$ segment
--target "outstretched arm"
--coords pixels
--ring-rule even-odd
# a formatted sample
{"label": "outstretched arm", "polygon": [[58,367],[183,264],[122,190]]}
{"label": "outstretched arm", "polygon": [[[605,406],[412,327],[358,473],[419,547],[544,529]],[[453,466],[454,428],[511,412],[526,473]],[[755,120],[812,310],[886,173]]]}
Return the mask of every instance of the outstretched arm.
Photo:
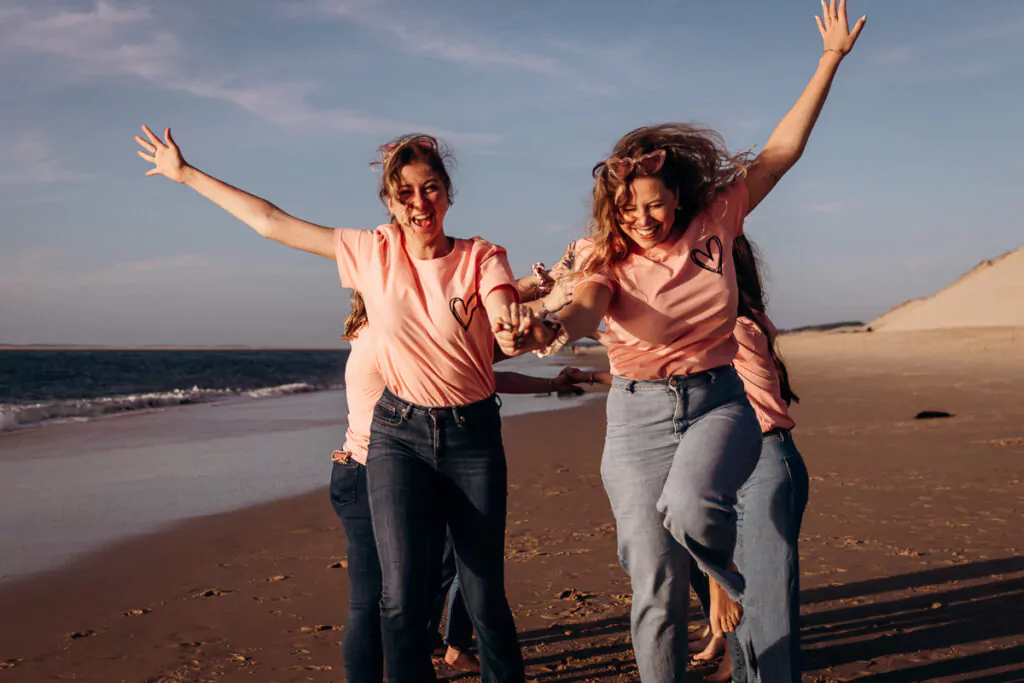
{"label": "outstretched arm", "polygon": [[142,148],[137,154],[155,166],[146,172],[147,176],[162,175],[192,188],[251,227],[262,236],[294,248],[334,260],[334,230],[296,218],[286,213],[268,201],[225,183],[189,165],[184,159],[180,149],[172,138],[170,128],[166,129],[163,141],[146,126],[142,126],[148,140],[136,135],[135,139]]}
{"label": "outstretched arm", "polygon": [[610,372],[602,371],[584,371],[574,367],[567,367],[562,371],[572,383],[577,385],[584,384],[592,385],[597,384],[611,385],[613,376]]}
{"label": "outstretched arm", "polygon": [[815,73],[796,103],[776,127],[763,149],[748,169],[746,180],[749,196],[748,213],[754,209],[775,186],[782,177],[801,157],[813,128],[827,97],[840,62],[852,49],[866,21],[866,16],[860,18],[851,30],[847,24],[846,0],[831,0],[829,5],[822,0],[822,17],[815,17],[823,40],[824,50]]}
{"label": "outstretched arm", "polygon": [[524,394],[553,393],[568,390],[572,383],[564,372],[553,378],[546,378],[536,377],[515,372],[495,371],[495,392],[501,394]]}

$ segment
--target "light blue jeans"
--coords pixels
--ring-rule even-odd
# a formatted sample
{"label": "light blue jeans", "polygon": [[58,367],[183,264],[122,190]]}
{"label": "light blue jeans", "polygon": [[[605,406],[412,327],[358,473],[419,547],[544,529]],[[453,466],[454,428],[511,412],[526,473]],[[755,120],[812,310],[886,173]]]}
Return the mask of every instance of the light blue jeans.
{"label": "light blue jeans", "polygon": [[740,528],[735,560],[746,579],[743,619],[734,637],[729,638],[733,656],[733,683],[799,683],[801,677],[799,635],[799,563],[798,540],[803,514],[808,500],[809,478],[804,462],[788,429],[764,435],[761,456],[753,473],[740,490],[737,508]]}
{"label": "light blue jeans", "polygon": [[607,436],[600,470],[617,524],[619,560],[631,579],[633,595],[631,621],[632,641],[641,680],[647,683],[683,682],[687,660],[687,621],[689,560],[692,555],[701,570],[715,578],[735,599],[743,600],[744,578],[730,570],[736,539],[736,494],[756,465],[761,448],[761,430],[734,368],[723,367],[696,374],[654,381],[635,381],[615,376],[607,402]]}
{"label": "light blue jeans", "polygon": [[[732,683],[799,683],[801,679],[799,636],[799,563],[798,540],[802,517],[808,500],[809,478],[804,462],[788,430],[765,433],[760,458],[754,471],[740,490],[737,503],[738,533],[735,562],[745,577],[744,616],[736,633],[727,634],[733,664]],[[708,579],[691,565],[691,584],[700,601],[706,618],[709,613]]]}

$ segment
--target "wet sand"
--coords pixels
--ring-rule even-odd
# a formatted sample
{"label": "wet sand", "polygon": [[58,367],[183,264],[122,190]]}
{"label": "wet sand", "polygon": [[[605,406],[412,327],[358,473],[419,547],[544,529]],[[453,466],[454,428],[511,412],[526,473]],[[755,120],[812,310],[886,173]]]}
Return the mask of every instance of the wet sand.
{"label": "wet sand", "polygon": [[[1024,533],[1020,522],[1024,508],[1024,329],[873,334],[802,334],[786,337],[782,346],[803,403],[795,408],[796,440],[808,464],[813,485],[802,538],[805,674],[806,681],[1024,681]],[[324,487],[311,493],[238,511],[182,522],[172,528],[111,546],[58,571],[0,585],[0,681],[330,681],[343,679],[340,648],[347,596],[343,540]],[[539,681],[636,680],[628,636],[629,586],[616,560],[614,527],[598,471],[604,422],[601,402],[560,411],[508,418],[504,429],[511,473],[507,587],[519,627],[530,676]],[[914,420],[922,410],[948,411],[950,419]]]}

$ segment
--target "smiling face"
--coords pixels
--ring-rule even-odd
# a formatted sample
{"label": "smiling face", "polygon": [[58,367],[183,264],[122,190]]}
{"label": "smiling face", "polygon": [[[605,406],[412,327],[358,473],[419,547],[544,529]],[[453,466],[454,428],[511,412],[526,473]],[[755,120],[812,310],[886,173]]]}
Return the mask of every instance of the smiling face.
{"label": "smiling face", "polygon": [[444,183],[437,173],[424,161],[414,161],[402,167],[388,198],[388,209],[403,230],[416,235],[418,240],[428,244],[443,234],[443,222],[449,203]]}
{"label": "smiling face", "polygon": [[630,182],[629,195],[624,205],[619,209],[619,226],[623,233],[641,249],[645,250],[654,247],[667,239],[671,233],[678,204],[678,195],[668,189],[660,179],[655,177],[639,177]]}

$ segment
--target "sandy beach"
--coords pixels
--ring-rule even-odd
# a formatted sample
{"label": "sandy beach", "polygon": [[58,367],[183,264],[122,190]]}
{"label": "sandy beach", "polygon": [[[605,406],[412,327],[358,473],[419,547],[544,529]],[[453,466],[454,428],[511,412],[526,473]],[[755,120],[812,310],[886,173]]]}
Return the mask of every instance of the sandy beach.
{"label": "sandy beach", "polygon": [[[803,403],[795,408],[796,439],[811,472],[812,489],[802,537],[805,675],[806,681],[1024,681],[1024,536],[1020,522],[1024,501],[1020,464],[1024,458],[1024,328],[994,329],[875,333],[804,333],[786,336],[781,345]],[[341,648],[347,596],[344,541],[326,495],[326,480],[314,490],[256,506],[179,522],[162,530],[107,545],[56,570],[0,582],[0,681],[342,681]],[[603,401],[591,400],[560,410],[508,417],[503,423],[511,480],[508,550],[508,592],[518,623],[530,676],[539,681],[624,681],[636,678],[628,636],[629,587],[615,556],[615,529],[598,471],[604,424]],[[279,432],[294,442],[317,424]],[[925,410],[951,412],[950,418],[914,420]],[[76,428],[98,429],[97,424],[61,426],[72,443]]]}

